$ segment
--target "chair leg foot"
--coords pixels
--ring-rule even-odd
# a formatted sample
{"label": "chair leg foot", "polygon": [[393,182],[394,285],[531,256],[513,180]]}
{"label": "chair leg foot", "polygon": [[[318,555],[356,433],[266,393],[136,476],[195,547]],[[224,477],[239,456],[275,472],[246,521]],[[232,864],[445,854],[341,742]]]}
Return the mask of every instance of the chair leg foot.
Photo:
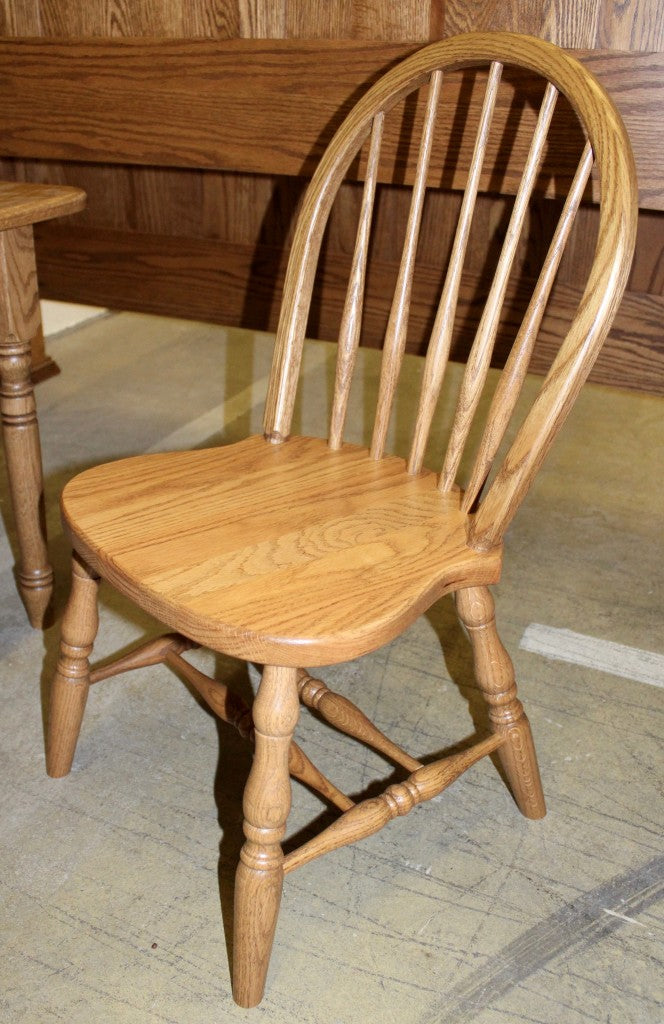
{"label": "chair leg foot", "polygon": [[457,591],[456,599],[459,616],[468,631],[473,650],[477,683],[489,707],[489,714],[492,730],[503,735],[505,741],[499,749],[498,754],[518,807],[526,817],[534,819],[542,818],[547,813],[530,726],[517,693],[512,662],[497,633],[492,595],[485,586]]}
{"label": "chair leg foot", "polygon": [[72,590],[63,618],[60,654],[51,690],[46,747],[46,765],[48,774],[53,777],[62,777],[70,772],[89,689],[90,672],[88,660],[98,628],[97,596],[98,578],[75,554],[73,561]]}
{"label": "chair leg foot", "polygon": [[236,876],[234,919],[233,965],[233,996],[238,1005],[248,1008],[259,1004],[263,994],[280,903],[283,879],[283,853],[281,847],[291,800],[288,762],[290,745],[298,717],[297,669],[266,666],[253,708],[255,731],[255,750],[253,764],[245,789],[243,805],[245,842],[241,854]]}

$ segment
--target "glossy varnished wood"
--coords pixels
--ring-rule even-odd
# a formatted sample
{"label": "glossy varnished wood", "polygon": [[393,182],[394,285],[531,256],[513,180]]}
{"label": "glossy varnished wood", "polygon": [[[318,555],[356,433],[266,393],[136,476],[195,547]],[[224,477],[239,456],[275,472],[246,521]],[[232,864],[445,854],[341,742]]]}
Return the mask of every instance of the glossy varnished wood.
{"label": "glossy varnished wood", "polygon": [[[37,227],[41,289],[43,296],[172,316],[186,315],[201,320],[275,331],[287,259],[281,247],[272,244],[174,236],[170,234],[128,234],[123,231],[49,225],[48,233]],[[664,341],[660,327],[664,319],[664,299],[661,295],[662,244],[659,213],[646,223],[641,216],[639,229],[643,238],[632,273],[633,282],[615,316],[614,325],[588,377],[589,381],[664,395]],[[592,259],[592,250],[581,265],[578,257],[560,268],[535,346],[529,370],[544,375],[552,363],[584,291],[579,286]],[[415,276],[406,352],[426,355],[433,315],[440,297],[440,250],[427,243]],[[318,338],[337,340],[351,261],[349,252],[337,249],[321,268],[311,307]],[[398,265],[388,258],[388,245],[378,246],[368,266],[364,308],[362,345],[381,347]],[[462,274],[451,360],[463,361],[472,342],[472,332],[464,329],[487,285],[478,268],[487,250],[475,243]],[[520,255],[518,279],[510,279],[499,339],[501,353],[519,328],[518,310],[526,307],[536,283]],[[579,244],[592,249],[597,208],[581,208],[588,215],[574,232],[570,243],[578,254]],[[496,199],[478,196],[477,211],[488,239],[495,223]],[[434,226],[442,233],[454,212],[454,198],[446,193]],[[544,219],[550,204],[546,199],[537,216]],[[389,214],[394,195],[385,196]],[[173,224],[163,224],[163,230],[175,231]]]}
{"label": "glossy varnished wood", "polygon": [[391,410],[404,354],[414,274],[415,259],[420,230],[427,178],[443,76],[441,70],[436,69],[432,73],[428,84],[426,109],[402,254],[383,347],[383,357],[371,450],[372,458],[380,458],[384,451]]}
{"label": "glossy varnished wood", "polygon": [[[89,685],[94,684],[126,672],[158,664],[166,664],[186,680],[219,719],[235,728],[242,737],[250,740],[254,740],[254,726],[251,709],[242,698],[222,683],[204,673],[182,657],[183,653],[199,645],[179,634],[167,634],[145,643],[124,655],[91,669],[89,675]],[[320,772],[298,745],[292,740],[289,750],[288,765],[290,774],[320,794],[343,812],[353,805],[353,801],[344,794]],[[298,692],[302,691],[302,678],[298,673]],[[352,711],[358,714],[357,710],[351,705]]]}
{"label": "glossy varnished wood", "polygon": [[284,856],[281,847],[291,800],[288,760],[289,749],[299,712],[296,668],[265,666],[253,711],[256,750],[243,801],[245,841],[236,873],[233,953],[233,993],[237,1004],[246,1007],[255,1006],[262,998],[280,903],[284,872]]}
{"label": "glossy varnished wood", "polygon": [[586,144],[583,155],[527,309],[495,392],[487,418],[479,449],[475,459],[471,478],[466,488],[462,507],[467,511],[472,508],[487,477],[516,405],[529,365],[559,265],[592,168],[593,157],[590,145]]}
{"label": "glossy varnished wood", "polygon": [[466,545],[467,517],[459,513],[460,493],[439,494],[433,472],[411,476],[400,458],[371,459],[367,450],[347,445],[335,453],[320,439],[294,438],[284,445],[271,445],[256,436],[227,448],[139,457],[85,471],[66,486],[62,499],[65,521],[76,549],[109,581],[165,623],[199,642],[248,659],[296,666],[321,664],[353,658],[391,639],[437,597],[461,584],[494,583],[500,571],[500,551],[484,556]]}
{"label": "glossy varnished wood", "polygon": [[24,226],[74,213],[82,209],[85,203],[85,193],[80,188],[60,185],[41,185],[25,182],[0,182],[0,231]]}
{"label": "glossy varnished wood", "polygon": [[305,670],[299,670],[298,675],[298,690],[300,698],[305,705],[316,710],[330,725],[368,745],[396,763],[402,765],[412,772],[421,767],[420,763],[392,741],[383,733],[348,699],[331,691],[321,680],[312,677]]}
{"label": "glossy varnished wood", "polygon": [[[631,149],[617,111],[582,66],[545,42],[508,35],[465,36],[428,47],[388,72],[354,107],[331,142],[304,197],[287,272],[265,412],[264,433],[223,449],[141,456],[83,472],[65,488],[63,516],[79,562],[59,663],[56,692],[62,695],[67,671],[87,690],[93,575],[98,574],[185,637],[164,638],[118,660],[118,670],[161,659],[182,673],[219,716],[255,740],[255,756],[243,798],[245,843],[236,876],[233,991],[239,1005],[254,1006],[262,997],[285,873],[331,850],[369,836],[422,801],[432,799],[480,759],[497,750],[519,809],[530,819],[543,816],[545,807],[530,727],[517,693],[512,664],[498,636],[489,584],[499,579],[503,536],[595,359],[623,292],[634,242],[636,193]],[[391,741],[348,699],[333,693],[308,671],[314,665],[357,657],[391,640],[439,596],[455,591],[459,616],[471,640],[478,688],[487,704],[491,734],[460,753],[423,763]],[[409,462],[383,454],[410,318],[421,223],[444,75],[476,65],[488,71],[488,82],[452,255],[424,378],[424,393]],[[462,289],[462,262],[503,71],[513,64],[546,79],[539,114],[456,406],[449,443],[440,477],[422,466],[427,436],[450,349],[450,326]],[[421,89],[425,108],[401,255],[387,325],[371,449],[343,444],[342,433],[363,310],[377,174],[384,142],[383,119],[390,110]],[[583,126],[571,193],[548,251],[485,428],[466,500],[456,477],[480,402],[532,192],[542,163],[554,109],[561,95],[574,107]],[[329,441],[290,435],[298,377],[318,258],[333,201],[349,168],[368,140],[369,168],[354,245],[348,291],[341,316],[341,342]],[[601,199],[599,235],[591,273],[559,353],[484,499],[479,492],[506,428],[593,160]],[[299,699],[332,725],[408,769],[408,779],[355,804],[311,765],[293,741]],[[228,691],[180,657],[191,640],[265,665],[253,714]],[[289,774],[301,777],[343,810],[337,821],[285,857],[281,846],[290,804]],[[54,717],[70,758],[83,709],[79,699],[67,730],[64,712]],[[95,681],[115,672],[103,666]]]}
{"label": "glossy varnished wood", "polygon": [[[312,39],[253,39],[220,41],[201,39],[1,39],[4,102],[0,111],[0,155],[42,159],[216,169],[266,174],[311,174],[354,98],[394,64],[415,51],[413,42]],[[611,53],[588,50],[576,52],[618,100],[634,140],[642,186],[641,205],[660,210],[664,204],[664,174],[656,152],[662,144],[659,89],[664,61],[663,53]],[[399,128],[395,125],[378,180],[414,180],[414,160],[399,150]],[[573,120],[568,117],[556,132],[558,174],[569,183],[576,163]],[[468,130],[454,135],[452,144],[463,149],[459,167],[445,170],[444,186],[463,188],[476,128],[471,122]],[[501,190],[513,194],[519,184],[529,131],[524,133],[502,167]],[[524,84],[528,97],[521,114],[532,131],[540,96],[538,82],[530,77]],[[449,124],[431,163],[432,183],[441,183]],[[515,93],[502,100],[497,119],[504,129]],[[51,128],[66,104],[68,122],[55,134]],[[462,89],[460,76],[455,76],[456,90]]]}
{"label": "glossy varnished wood", "polygon": [[89,660],[98,628],[97,594],[98,578],[79,557],[74,557],[72,565],[72,588],[63,619],[60,652],[55,675],[51,687],[46,748],[46,765],[48,774],[54,777],[64,776],[70,771],[87,699],[90,683],[90,671]]}
{"label": "glossy varnished wood", "polygon": [[470,767],[479,760],[502,746],[504,738],[497,733],[465,751],[418,767],[405,782],[391,785],[380,796],[362,801],[351,808],[323,831],[288,855],[284,862],[285,874],[324,854],[372,835],[397,816],[404,816],[416,805],[437,796],[457,779]]}
{"label": "glossy varnished wood", "polygon": [[47,551],[40,439],[31,370],[33,348],[43,351],[39,297],[32,224],[80,210],[86,200],[81,189],[54,186],[11,183],[0,183],[0,413],[10,495],[16,527],[18,548],[17,583],[31,623],[36,629],[43,625],[53,590],[53,574]]}
{"label": "glossy varnished wood", "polygon": [[46,540],[41,451],[36,406],[31,375],[31,339],[39,329],[40,322],[35,261],[31,225],[0,231],[0,412],[8,480],[18,544],[17,584],[31,624],[37,628],[42,625],[53,587],[53,572],[49,563]]}
{"label": "glossy varnished wood", "polygon": [[449,356],[463,268],[479,185],[479,180],[484,161],[502,69],[500,62],[493,62],[490,70],[470,168],[447,271],[427,351],[418,412],[409,459],[409,472],[417,472],[421,469],[431,425]]}
{"label": "glossy varnished wood", "polygon": [[512,663],[497,633],[493,599],[487,588],[459,589],[456,597],[459,616],[468,631],[473,649],[476,679],[489,707],[489,716],[494,733],[504,740],[498,752],[518,806],[524,815],[530,818],[542,818],[546,812],[544,797],[529,723],[517,694]]}
{"label": "glossy varnished wood", "polygon": [[[524,217],[527,200],[532,191],[557,94],[561,93],[576,111],[593,150],[601,198],[598,240],[593,265],[578,309],[541,390],[473,523],[469,541],[482,550],[499,544],[597,356],[615,314],[626,283],[635,242],[637,201],[635,171],[629,140],[617,110],[595,80],[578,63],[550,44],[509,34],[471,34],[424,48],[384,76],[356,105],[334,137],[309,186],[293,240],[278,328],[274,364],[266,403],[265,434],[276,441],[288,437],[318,255],[331,207],[344,175],[369,134],[372,119],[424,84],[436,68],[453,70],[470,66],[514,63],[549,80],[505,240],[469,361],[440,481],[443,491],[453,485],[461,454],[482,389],[495,338],[497,322]],[[382,388],[375,423],[384,423],[389,418],[392,389]],[[388,344],[382,376],[392,379],[395,344]],[[399,278],[395,294],[402,298],[398,319],[408,318],[408,295],[399,291]],[[415,439],[421,451],[423,438]]]}
{"label": "glossy varnished wood", "polygon": [[336,449],[341,446],[347,406],[362,326],[365,287],[372,219],[383,129],[384,115],[381,111],[373,120],[362,203],[352,263],[338,338],[338,353],[335,388],[330,425],[329,442],[331,448]]}
{"label": "glossy varnished wood", "polygon": [[463,451],[484,386],[497,334],[499,321],[519,239],[523,230],[529,202],[541,164],[548,133],[558,96],[557,90],[549,83],[546,88],[537,123],[501,251],[495,268],[491,286],[474,341],[469,354],[440,480],[441,490],[447,490],[453,486]]}
{"label": "glossy varnished wood", "polygon": [[[285,191],[299,198],[302,182],[275,175],[310,173],[346,109],[380,72],[411,51],[416,44],[471,30],[525,31],[572,50],[612,93],[631,133],[637,163],[641,207],[663,208],[661,94],[664,64],[661,4],[653,0],[630,0],[624,3],[564,4],[538,0],[528,4],[439,0],[371,0],[349,4],[225,0],[210,7],[202,1],[158,0],[150,4],[71,4],[70,0],[37,0],[20,6],[8,0],[2,36],[31,36],[5,40],[1,144],[7,144],[6,175],[67,182],[87,189],[92,197],[83,254],[78,234],[55,238],[47,224],[50,297],[274,330],[280,285],[277,258],[263,242],[284,239]],[[653,328],[653,308],[662,305],[661,274],[642,281],[649,264],[658,265],[664,237],[661,220],[643,211],[637,257],[640,274],[629,286],[629,316],[591,373],[600,383],[663,392],[661,332]],[[553,300],[548,325],[555,332],[549,346],[538,345],[533,364],[535,372],[546,372],[567,309]],[[555,183],[568,181],[576,158],[567,124],[556,134],[555,159],[569,158],[566,175],[557,168]],[[514,192],[525,147],[519,140],[506,175],[496,172],[493,188]],[[332,340],[339,322],[335,295],[326,294],[316,321]],[[326,252],[326,274],[343,275],[348,250],[335,236]],[[408,180],[413,161],[402,162],[407,145],[381,172],[381,180]],[[531,93],[519,118],[527,139],[540,96]],[[26,143],[41,148],[42,162],[12,159],[23,136]],[[419,294],[418,311],[429,326],[439,297]],[[447,215],[429,204],[424,220],[439,237]],[[581,243],[567,273],[568,285],[585,275]],[[220,171],[200,170],[200,151],[217,151]],[[399,200],[395,195],[380,204],[393,225],[398,223]],[[376,281],[367,294],[368,311],[375,309],[387,287]],[[368,326],[362,344],[380,342],[385,329],[381,323]],[[134,72],[120,61],[111,75],[118,50],[130,51],[137,57]],[[333,69],[325,83],[325,109],[317,88],[322,64]],[[90,36],[98,48],[99,80],[90,71]],[[136,165],[159,144],[159,167]],[[173,83],[172,61],[159,59],[165,45],[180,68],[179,82]],[[106,164],[116,146],[126,151],[118,166]],[[67,164],[56,163],[53,147],[67,147]],[[472,124],[463,133],[464,155],[469,155]],[[485,200],[496,223],[496,192]],[[143,99],[150,74],[156,98]],[[135,273],[126,273],[132,256],[141,262]],[[62,124],[63,85],[66,92],[67,122]],[[209,63],[195,45],[210,46]],[[482,259],[484,235],[480,235],[475,255]],[[164,165],[171,157],[182,162],[175,170]],[[440,166],[436,152],[431,160],[435,178]],[[260,161],[261,175],[246,173]],[[388,258],[398,260],[400,240]],[[408,351],[418,351],[411,336]],[[111,90],[115,103],[104,103]]]}

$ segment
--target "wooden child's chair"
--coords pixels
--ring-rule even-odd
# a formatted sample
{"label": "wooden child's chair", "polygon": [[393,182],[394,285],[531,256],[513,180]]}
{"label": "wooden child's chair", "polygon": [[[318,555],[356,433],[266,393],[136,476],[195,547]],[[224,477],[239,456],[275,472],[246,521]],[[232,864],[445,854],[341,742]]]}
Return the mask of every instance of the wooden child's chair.
{"label": "wooden child's chair", "polygon": [[[597,355],[622,294],[633,250],[636,218],[635,178],[631,150],[619,115],[599,84],[580,64],[550,44],[526,37],[500,33],[461,36],[428,46],[386,73],[355,106],[333,138],[309,186],[295,232],[285,285],[262,435],[216,449],[141,456],[90,469],[67,484],[62,513],[74,550],[72,591],[63,621],[61,651],[51,695],[46,766],[53,777],[69,773],[90,684],[124,670],[163,661],[182,672],[218,715],[255,741],[255,752],[244,796],[245,837],[236,879],[233,989],[238,1004],[252,1007],[262,998],[284,875],[319,855],[372,834],[394,817],[439,793],[480,758],[497,750],[521,813],[535,819],[546,812],[529,724],[517,697],[511,662],[496,632],[490,586],[500,578],[503,536]],[[390,641],[441,596],[451,591],[472,642],[477,682],[489,706],[490,736],[463,752],[424,765],[381,734],[358,709],[309,674],[314,666],[356,658]],[[460,215],[428,350],[408,461],[384,453],[388,423],[405,344],[416,248],[444,73],[469,66],[487,77]],[[441,474],[423,468],[424,451],[448,359],[464,257],[504,66],[516,66],[543,78],[541,106],[491,287],[468,359]],[[404,247],[385,340],[374,430],[370,449],[343,442],[344,419],[360,332],[373,207],[385,114],[406,96],[422,88],[425,110]],[[586,134],[564,208],[490,407],[465,490],[454,482],[489,366],[508,280],[559,92],[571,103]],[[349,284],[338,336],[337,374],[328,440],[291,435],[291,417],[320,244],[335,192],[367,140],[365,182]],[[595,258],[580,305],[542,387],[485,493],[481,494],[515,405],[570,228],[595,165],[601,209]],[[408,770],[408,778],[355,805],[315,768],[293,740],[301,700],[336,727],[369,744]],[[100,576],[175,631],[94,672],[88,662],[98,624],[96,598]],[[265,665],[252,711],[181,657],[196,644]],[[320,834],[284,857],[281,847],[291,800],[289,774],[316,788],[343,813]]]}

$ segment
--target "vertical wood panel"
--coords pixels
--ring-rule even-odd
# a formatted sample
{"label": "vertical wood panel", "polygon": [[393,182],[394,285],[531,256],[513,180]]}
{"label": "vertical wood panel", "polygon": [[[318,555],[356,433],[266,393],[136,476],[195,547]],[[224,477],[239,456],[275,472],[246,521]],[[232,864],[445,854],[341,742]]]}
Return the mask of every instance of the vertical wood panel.
{"label": "vertical wood panel", "polygon": [[545,0],[543,7],[543,19],[540,36],[560,46],[572,48],[593,48],[596,44],[598,22],[606,0],[583,0],[583,2],[571,2],[571,0]]}
{"label": "vertical wood panel", "polygon": [[444,18],[444,0],[430,0],[430,2],[412,3],[403,2],[387,4],[381,0],[361,0],[352,4],[352,21],[351,28],[352,38],[365,39],[379,39],[387,41],[418,41],[425,42],[437,38],[443,34]]}
{"label": "vertical wood panel", "polygon": [[43,34],[40,21],[40,0],[4,0],[0,0],[0,35],[9,37],[28,36],[39,36]]}
{"label": "vertical wood panel", "polygon": [[599,18],[596,46],[603,48],[642,52],[661,52],[664,48],[664,4],[659,0],[615,0],[603,4]]}
{"label": "vertical wood panel", "polygon": [[515,31],[540,36],[544,15],[544,0],[530,0],[526,3],[521,0],[445,0],[445,36],[472,31]]}
{"label": "vertical wood panel", "polygon": [[241,10],[241,5],[233,0],[191,0],[183,5],[182,22],[182,34],[186,37],[196,37],[227,39],[243,37]]}
{"label": "vertical wood panel", "polygon": [[240,33],[243,38],[286,38],[286,0],[274,0],[270,3],[266,3],[265,0],[238,0]]}

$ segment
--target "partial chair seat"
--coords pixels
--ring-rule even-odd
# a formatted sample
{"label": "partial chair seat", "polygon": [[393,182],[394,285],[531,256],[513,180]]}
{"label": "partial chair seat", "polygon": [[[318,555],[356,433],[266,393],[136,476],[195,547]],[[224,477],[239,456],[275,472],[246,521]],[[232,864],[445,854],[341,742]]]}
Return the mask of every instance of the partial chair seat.
{"label": "partial chair seat", "polygon": [[356,657],[389,641],[447,590],[496,583],[500,572],[501,548],[482,553],[467,546],[468,517],[460,511],[460,490],[444,494],[436,489],[436,475],[430,471],[408,474],[403,460],[395,456],[373,461],[366,449],[348,444],[334,451],[322,439],[297,437],[276,445],[255,436],[233,445],[207,450],[140,456],[93,468],[77,476],[63,491],[63,515],[74,547],[95,570],[161,621],[200,643],[246,659],[286,666],[312,666]]}

